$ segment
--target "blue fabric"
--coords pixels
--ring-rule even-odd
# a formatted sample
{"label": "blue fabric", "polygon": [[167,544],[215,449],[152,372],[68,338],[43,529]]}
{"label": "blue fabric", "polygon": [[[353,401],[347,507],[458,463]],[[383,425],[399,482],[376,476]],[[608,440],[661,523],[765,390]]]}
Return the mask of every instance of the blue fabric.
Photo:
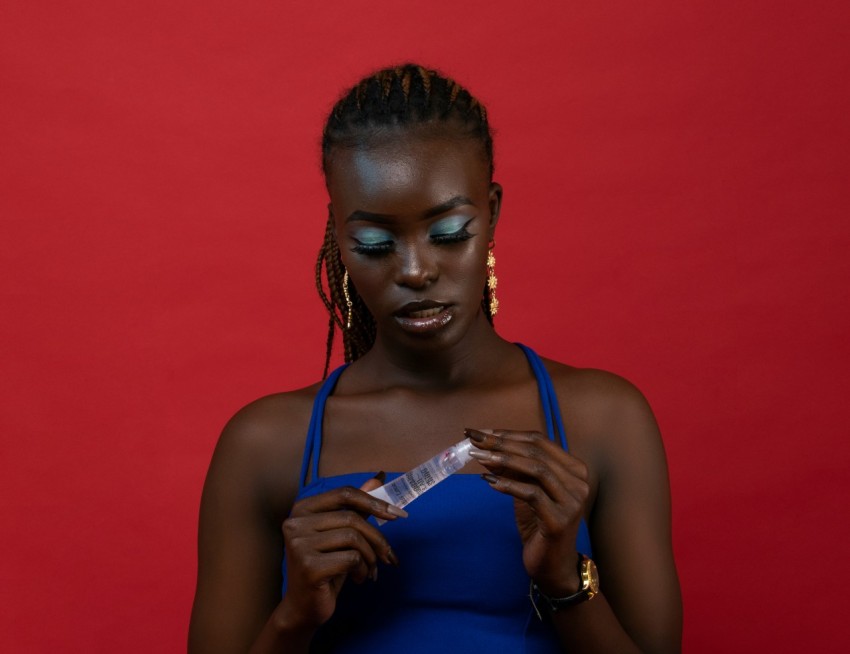
{"label": "blue fabric", "polygon": [[[548,653],[560,651],[550,626],[534,617],[528,596],[529,580],[522,564],[522,546],[515,522],[512,498],[495,491],[476,474],[453,474],[407,507],[410,517],[385,524],[381,529],[401,561],[398,569],[380,564],[377,582],[346,583],[341,591],[334,616],[317,634],[310,651],[365,653],[401,648],[405,654],[467,652],[489,647],[498,652]],[[315,400],[302,466],[299,498],[312,496],[345,485],[359,487],[375,473],[370,472],[318,477],[322,419],[326,398],[331,394],[344,366],[334,371],[321,388]],[[548,436],[566,446],[563,424],[551,380],[537,354],[520,344],[536,376],[546,419]],[[591,556],[588,528],[582,520],[577,539],[577,550]],[[391,473],[388,481],[402,474]]]}

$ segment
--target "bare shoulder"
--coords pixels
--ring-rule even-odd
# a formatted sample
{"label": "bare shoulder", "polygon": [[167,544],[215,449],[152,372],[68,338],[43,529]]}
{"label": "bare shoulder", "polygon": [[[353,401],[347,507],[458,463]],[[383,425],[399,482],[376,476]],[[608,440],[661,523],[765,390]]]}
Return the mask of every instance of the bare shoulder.
{"label": "bare shoulder", "polygon": [[314,398],[320,385],[316,384],[302,389],[265,396],[243,407],[230,419],[224,428],[215,449],[208,479],[217,479],[230,485],[235,483],[255,497],[265,498],[272,513],[286,512],[297,491],[300,466]]}
{"label": "bare shoulder", "polygon": [[279,445],[292,430],[301,426],[305,419],[309,420],[312,403],[319,385],[316,385],[293,391],[269,395],[256,400],[237,411],[224,428],[221,441],[240,445],[244,447],[266,447]]}
{"label": "bare shoulder", "polygon": [[546,359],[546,367],[552,377],[563,415],[569,440],[576,448],[603,468],[612,462],[611,457],[627,458],[638,451],[645,453],[661,447],[661,441],[656,421],[649,404],[641,391],[627,379],[613,373],[597,369],[574,367]]}
{"label": "bare shoulder", "polygon": [[652,415],[648,402],[640,390],[628,380],[616,374],[602,370],[590,368],[578,368],[546,359],[546,366],[552,378],[561,404],[574,412],[585,412],[595,414],[599,417],[604,417],[607,421],[626,418],[632,419],[642,416]]}

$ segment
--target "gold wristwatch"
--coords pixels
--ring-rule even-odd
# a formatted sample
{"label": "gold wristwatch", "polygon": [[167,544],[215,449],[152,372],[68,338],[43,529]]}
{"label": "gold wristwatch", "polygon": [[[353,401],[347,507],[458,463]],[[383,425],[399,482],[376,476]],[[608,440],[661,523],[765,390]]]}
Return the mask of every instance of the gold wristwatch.
{"label": "gold wristwatch", "polygon": [[539,618],[542,619],[539,603],[542,604],[547,613],[552,613],[564,608],[578,604],[591,599],[599,593],[599,581],[598,572],[595,564],[588,556],[580,555],[578,570],[581,582],[579,590],[574,594],[560,598],[553,598],[542,592],[534,581],[531,582],[530,597],[532,604]]}

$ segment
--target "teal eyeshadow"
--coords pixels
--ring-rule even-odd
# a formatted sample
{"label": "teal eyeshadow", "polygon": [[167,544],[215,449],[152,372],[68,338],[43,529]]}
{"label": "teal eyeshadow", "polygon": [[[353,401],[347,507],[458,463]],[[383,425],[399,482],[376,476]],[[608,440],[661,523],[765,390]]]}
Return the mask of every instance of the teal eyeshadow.
{"label": "teal eyeshadow", "polygon": [[355,231],[352,235],[352,237],[362,244],[365,245],[375,245],[382,244],[393,241],[392,235],[388,232],[383,230],[372,228],[364,228]]}
{"label": "teal eyeshadow", "polygon": [[430,237],[451,235],[461,231],[470,220],[468,216],[452,216],[440,220],[434,223],[429,231]]}

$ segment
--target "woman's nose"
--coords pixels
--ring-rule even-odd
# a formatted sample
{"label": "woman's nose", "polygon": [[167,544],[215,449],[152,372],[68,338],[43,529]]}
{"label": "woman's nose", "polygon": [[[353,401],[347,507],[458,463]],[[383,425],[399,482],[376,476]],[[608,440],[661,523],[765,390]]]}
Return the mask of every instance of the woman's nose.
{"label": "woman's nose", "polygon": [[439,276],[436,255],[428,245],[420,244],[411,244],[398,251],[398,269],[396,275],[397,284],[413,288],[422,288],[436,280]]}

